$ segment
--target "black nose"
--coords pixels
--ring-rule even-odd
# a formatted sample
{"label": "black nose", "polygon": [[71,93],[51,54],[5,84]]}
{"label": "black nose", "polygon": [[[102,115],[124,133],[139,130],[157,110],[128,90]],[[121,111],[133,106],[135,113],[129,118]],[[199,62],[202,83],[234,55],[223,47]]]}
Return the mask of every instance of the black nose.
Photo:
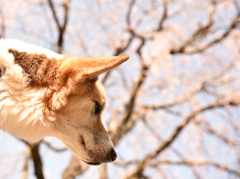
{"label": "black nose", "polygon": [[112,149],[111,152],[111,161],[113,161],[117,159],[117,155],[114,149]]}

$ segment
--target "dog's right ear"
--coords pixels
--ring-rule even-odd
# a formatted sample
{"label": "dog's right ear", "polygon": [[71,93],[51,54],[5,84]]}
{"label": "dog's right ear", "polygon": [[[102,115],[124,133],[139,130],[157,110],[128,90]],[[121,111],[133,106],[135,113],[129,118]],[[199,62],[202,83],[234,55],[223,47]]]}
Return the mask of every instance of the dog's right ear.
{"label": "dog's right ear", "polygon": [[59,110],[64,106],[66,105],[68,95],[75,89],[76,85],[76,83],[87,81],[96,81],[99,75],[119,65],[129,59],[129,55],[121,55],[123,56],[103,57],[98,57],[94,58],[86,57],[64,57],[64,59],[62,59],[61,64],[58,71],[60,78],[59,86],[57,82],[52,84],[56,84],[56,88],[53,88],[54,92],[50,90],[48,95],[45,95],[45,102],[47,105],[48,109],[55,111]]}
{"label": "dog's right ear", "polygon": [[60,72],[63,76],[71,78],[76,82],[84,81],[86,80],[90,80],[92,81],[97,80],[98,76],[103,73],[119,65],[129,59],[129,55],[121,55],[123,56],[103,57],[98,57],[94,58],[86,57],[70,57],[65,59],[60,67]]}

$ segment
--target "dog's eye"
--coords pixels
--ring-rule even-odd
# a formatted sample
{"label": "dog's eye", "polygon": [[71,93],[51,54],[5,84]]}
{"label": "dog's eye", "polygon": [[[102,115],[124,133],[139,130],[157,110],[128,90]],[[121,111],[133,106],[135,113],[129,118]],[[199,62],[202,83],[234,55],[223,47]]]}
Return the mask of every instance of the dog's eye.
{"label": "dog's eye", "polygon": [[95,102],[95,112],[93,112],[97,115],[100,113],[101,109],[101,108],[100,104],[96,101]]}

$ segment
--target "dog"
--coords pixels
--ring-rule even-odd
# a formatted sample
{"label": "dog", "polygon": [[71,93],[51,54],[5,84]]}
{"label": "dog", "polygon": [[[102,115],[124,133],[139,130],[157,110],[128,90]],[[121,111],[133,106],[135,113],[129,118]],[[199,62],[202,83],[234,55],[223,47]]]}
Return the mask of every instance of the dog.
{"label": "dog", "polygon": [[52,136],[59,139],[79,158],[86,163],[92,165],[98,165],[116,160],[117,155],[114,149],[113,144],[101,121],[101,115],[104,109],[106,102],[103,85],[98,81],[98,76],[103,73],[116,67],[129,59],[128,55],[108,57],[95,57],[97,58],[74,56],[65,56],[35,45],[12,39],[0,39],[0,129],[8,132],[16,137],[31,143],[35,143],[48,136]]}

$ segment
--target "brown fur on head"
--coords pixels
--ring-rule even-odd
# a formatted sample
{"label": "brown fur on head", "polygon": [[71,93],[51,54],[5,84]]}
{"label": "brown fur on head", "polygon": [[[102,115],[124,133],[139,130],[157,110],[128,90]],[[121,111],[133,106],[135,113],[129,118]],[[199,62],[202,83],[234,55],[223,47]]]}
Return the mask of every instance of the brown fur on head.
{"label": "brown fur on head", "polygon": [[[113,145],[101,121],[101,116],[106,101],[103,87],[97,80],[99,75],[119,65],[128,59],[128,55],[125,55],[117,57],[100,57],[96,58],[84,57],[65,57],[61,59],[49,58],[43,54],[30,54],[12,49],[7,50],[13,54],[15,63],[18,64],[29,77],[29,88],[45,91],[42,100],[42,101],[45,106],[45,114],[47,119],[42,127],[47,126],[49,131],[49,135],[57,137],[78,157],[87,163],[94,165],[112,161],[116,159],[116,154],[113,148]],[[55,117],[51,120],[47,118],[49,113],[54,113]]]}
{"label": "brown fur on head", "polygon": [[31,87],[35,87],[37,86],[42,87],[53,86],[55,81],[58,80],[58,70],[60,63],[60,61],[59,61],[54,58],[49,59],[46,55],[42,54],[29,54],[26,52],[21,52],[17,50],[11,49],[7,50],[14,55],[14,61],[23,68],[24,71],[28,74],[30,79],[31,79],[30,84]]}

